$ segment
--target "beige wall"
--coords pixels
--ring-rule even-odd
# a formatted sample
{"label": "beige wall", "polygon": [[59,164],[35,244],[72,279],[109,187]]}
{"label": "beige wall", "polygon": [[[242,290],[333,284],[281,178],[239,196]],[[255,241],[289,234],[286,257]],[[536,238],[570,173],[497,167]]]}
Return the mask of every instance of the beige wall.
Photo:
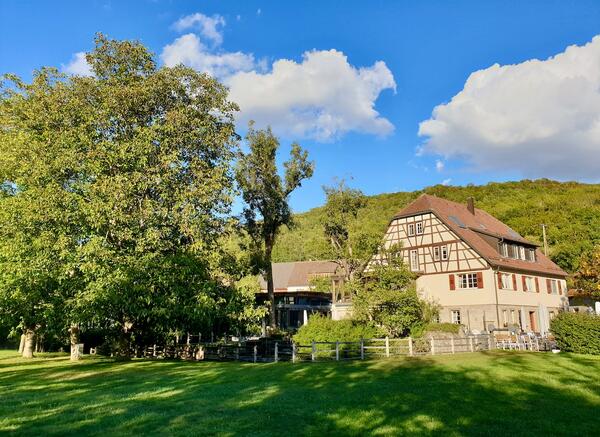
{"label": "beige wall", "polygon": [[[556,313],[568,304],[568,300],[565,294],[566,284],[562,279],[563,295],[547,293],[545,277],[539,276],[540,292],[523,292],[521,274],[516,274],[517,282],[517,291],[497,289],[497,279],[496,272],[489,268],[481,271],[483,279],[483,288],[467,289],[460,289],[450,290],[449,273],[420,276],[417,280],[417,290],[422,298],[441,305],[440,322],[451,322],[451,310],[457,310],[461,311],[461,324],[474,329],[483,330],[489,323],[493,323],[496,327],[504,327],[503,310],[507,310],[508,317],[510,320],[511,310],[517,311],[515,320],[518,324],[520,314],[523,329],[530,330],[535,327],[537,331],[543,324],[538,313],[540,304],[547,308],[548,312],[552,311]],[[529,317],[529,311],[534,311],[536,320],[535,326],[530,326]],[[496,289],[498,294],[498,311],[496,311]],[[525,311],[525,317],[520,312]],[[458,277],[455,282],[458,286]],[[450,273],[456,275],[461,273]]]}

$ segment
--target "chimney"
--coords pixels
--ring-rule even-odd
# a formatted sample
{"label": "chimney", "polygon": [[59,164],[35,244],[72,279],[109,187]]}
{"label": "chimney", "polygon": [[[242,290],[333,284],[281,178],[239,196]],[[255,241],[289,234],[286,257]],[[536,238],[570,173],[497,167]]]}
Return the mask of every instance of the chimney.
{"label": "chimney", "polygon": [[474,199],[473,197],[469,197],[467,200],[467,208],[471,214],[475,215]]}

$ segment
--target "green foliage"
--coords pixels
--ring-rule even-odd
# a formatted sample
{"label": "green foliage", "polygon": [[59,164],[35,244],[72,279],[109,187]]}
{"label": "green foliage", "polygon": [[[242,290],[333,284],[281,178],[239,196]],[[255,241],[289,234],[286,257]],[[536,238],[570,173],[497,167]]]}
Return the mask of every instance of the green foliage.
{"label": "green foliage", "polygon": [[432,333],[439,332],[455,334],[459,334],[462,325],[450,323],[438,323],[430,322],[425,324],[415,325],[411,331],[411,336],[416,337],[421,337],[427,333]]}
{"label": "green foliage", "polygon": [[382,332],[371,324],[357,323],[351,320],[333,320],[325,315],[316,314],[310,317],[307,324],[299,328],[293,339],[297,344],[306,345],[310,345],[312,341],[325,342],[345,341],[346,342],[356,342],[362,339],[375,338],[383,334]]}
{"label": "green foliage", "polygon": [[[528,239],[538,244],[542,243],[541,223],[547,224],[548,239],[551,258],[566,271],[573,272],[578,268],[580,255],[591,250],[596,245],[600,244],[600,184],[563,183],[544,179],[534,181],[526,180],[515,182],[491,183],[481,186],[452,187],[437,185],[420,191],[383,194],[367,197],[367,205],[358,212],[355,227],[371,232],[382,238],[393,215],[424,192],[454,201],[465,203],[468,197],[474,197],[478,208],[485,210],[514,229]],[[322,223],[326,214],[325,207],[320,207],[294,216],[295,228],[288,230],[283,230],[273,251],[273,262],[330,259],[330,243],[323,238]]]}
{"label": "green foliage", "polygon": [[308,280],[311,291],[326,293],[331,293],[333,284],[332,282],[332,278],[327,276],[314,276]]}
{"label": "green foliage", "polygon": [[600,300],[600,243],[591,251],[582,255],[580,259],[578,269],[573,278],[574,287],[579,291],[590,296],[596,300]]}
{"label": "green foliage", "polygon": [[[158,68],[149,51],[137,42],[115,41],[98,34],[95,49],[85,57],[95,73],[94,77],[65,76],[50,68],[36,72],[30,85],[11,75],[0,93],[0,253],[0,315],[12,325],[40,332],[50,328],[63,333],[71,322],[105,328],[125,343],[152,341],[175,331],[194,332],[238,327],[250,318],[240,307],[249,303],[249,293],[228,285],[241,277],[231,265],[232,259],[220,246],[234,193],[232,165],[238,142],[233,121],[237,106],[227,100],[227,89],[212,78],[184,66]],[[242,311],[231,320],[227,311]]]}
{"label": "green foliage", "polygon": [[572,352],[600,355],[600,316],[581,313],[566,312],[562,312],[553,319],[550,324],[550,330],[554,335],[558,345],[561,350]]}
{"label": "green foliage", "polygon": [[393,252],[382,255],[388,259],[381,263],[373,264],[371,270],[367,272],[363,278],[350,282],[347,287],[353,290],[353,317],[356,321],[364,323],[373,323],[383,329],[386,334],[392,337],[399,337],[407,334],[412,327],[424,321],[425,314],[429,309],[428,304],[420,300],[415,290],[415,277]]}
{"label": "green foliage", "polygon": [[243,214],[246,234],[255,242],[252,249],[258,255],[254,257],[256,270],[266,276],[267,290],[271,306],[270,317],[271,327],[275,328],[275,305],[271,262],[274,244],[282,226],[291,226],[293,221],[289,201],[290,194],[301,185],[302,181],[312,176],[314,169],[314,163],[308,161],[308,154],[296,143],[292,144],[289,160],[284,163],[285,173],[283,180],[278,172],[276,158],[279,142],[270,129],[255,130],[251,122],[246,137],[249,153],[239,153],[236,171],[236,179],[245,203]]}

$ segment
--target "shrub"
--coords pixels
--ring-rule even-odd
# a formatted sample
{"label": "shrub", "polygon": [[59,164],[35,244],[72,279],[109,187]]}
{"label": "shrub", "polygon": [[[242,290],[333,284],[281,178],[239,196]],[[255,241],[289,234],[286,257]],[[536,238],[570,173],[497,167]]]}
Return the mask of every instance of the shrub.
{"label": "shrub", "polygon": [[323,315],[315,314],[309,318],[309,322],[300,328],[294,337],[294,342],[304,345],[309,345],[312,341],[325,342],[333,342],[337,341],[352,342],[357,342],[361,339],[366,339],[380,336],[383,334],[377,328],[371,325],[354,322],[350,320],[333,320]]}
{"label": "shrub", "polygon": [[600,354],[600,316],[596,316],[582,313],[563,312],[558,315],[551,321],[550,328],[556,339],[558,345],[560,349],[571,352],[591,354]]}
{"label": "shrub", "polygon": [[427,323],[425,324],[421,324],[414,326],[411,330],[411,336],[416,338],[420,337],[429,332],[442,332],[455,334],[459,334],[462,325],[451,323]]}

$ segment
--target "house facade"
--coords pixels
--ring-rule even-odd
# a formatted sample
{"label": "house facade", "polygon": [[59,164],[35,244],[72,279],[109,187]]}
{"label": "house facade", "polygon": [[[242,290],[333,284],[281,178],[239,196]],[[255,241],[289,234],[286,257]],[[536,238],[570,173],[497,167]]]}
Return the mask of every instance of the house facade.
{"label": "house facade", "polygon": [[[331,313],[332,289],[334,294],[341,278],[338,274],[339,265],[330,261],[304,261],[302,262],[272,263],[276,312],[276,318],[277,326],[282,329],[296,329],[308,322],[308,317],[312,314],[319,313],[327,315]],[[261,291],[257,296],[257,302],[262,303],[268,301],[267,286],[265,279],[261,277],[260,282]],[[323,291],[318,291],[317,281],[326,284]]]}
{"label": "house facade", "polygon": [[[428,195],[423,195],[396,214],[391,221],[384,238],[386,248],[398,243],[402,246],[401,254],[407,266],[417,274],[417,291],[422,298],[438,304],[440,308],[439,321],[463,324],[471,331],[486,331],[491,329],[515,326],[525,331],[546,333],[551,318],[561,310],[568,306],[566,279],[567,274],[542,253],[538,247],[489,214],[475,207],[472,199],[465,205]],[[376,255],[372,262],[381,261]]]}

